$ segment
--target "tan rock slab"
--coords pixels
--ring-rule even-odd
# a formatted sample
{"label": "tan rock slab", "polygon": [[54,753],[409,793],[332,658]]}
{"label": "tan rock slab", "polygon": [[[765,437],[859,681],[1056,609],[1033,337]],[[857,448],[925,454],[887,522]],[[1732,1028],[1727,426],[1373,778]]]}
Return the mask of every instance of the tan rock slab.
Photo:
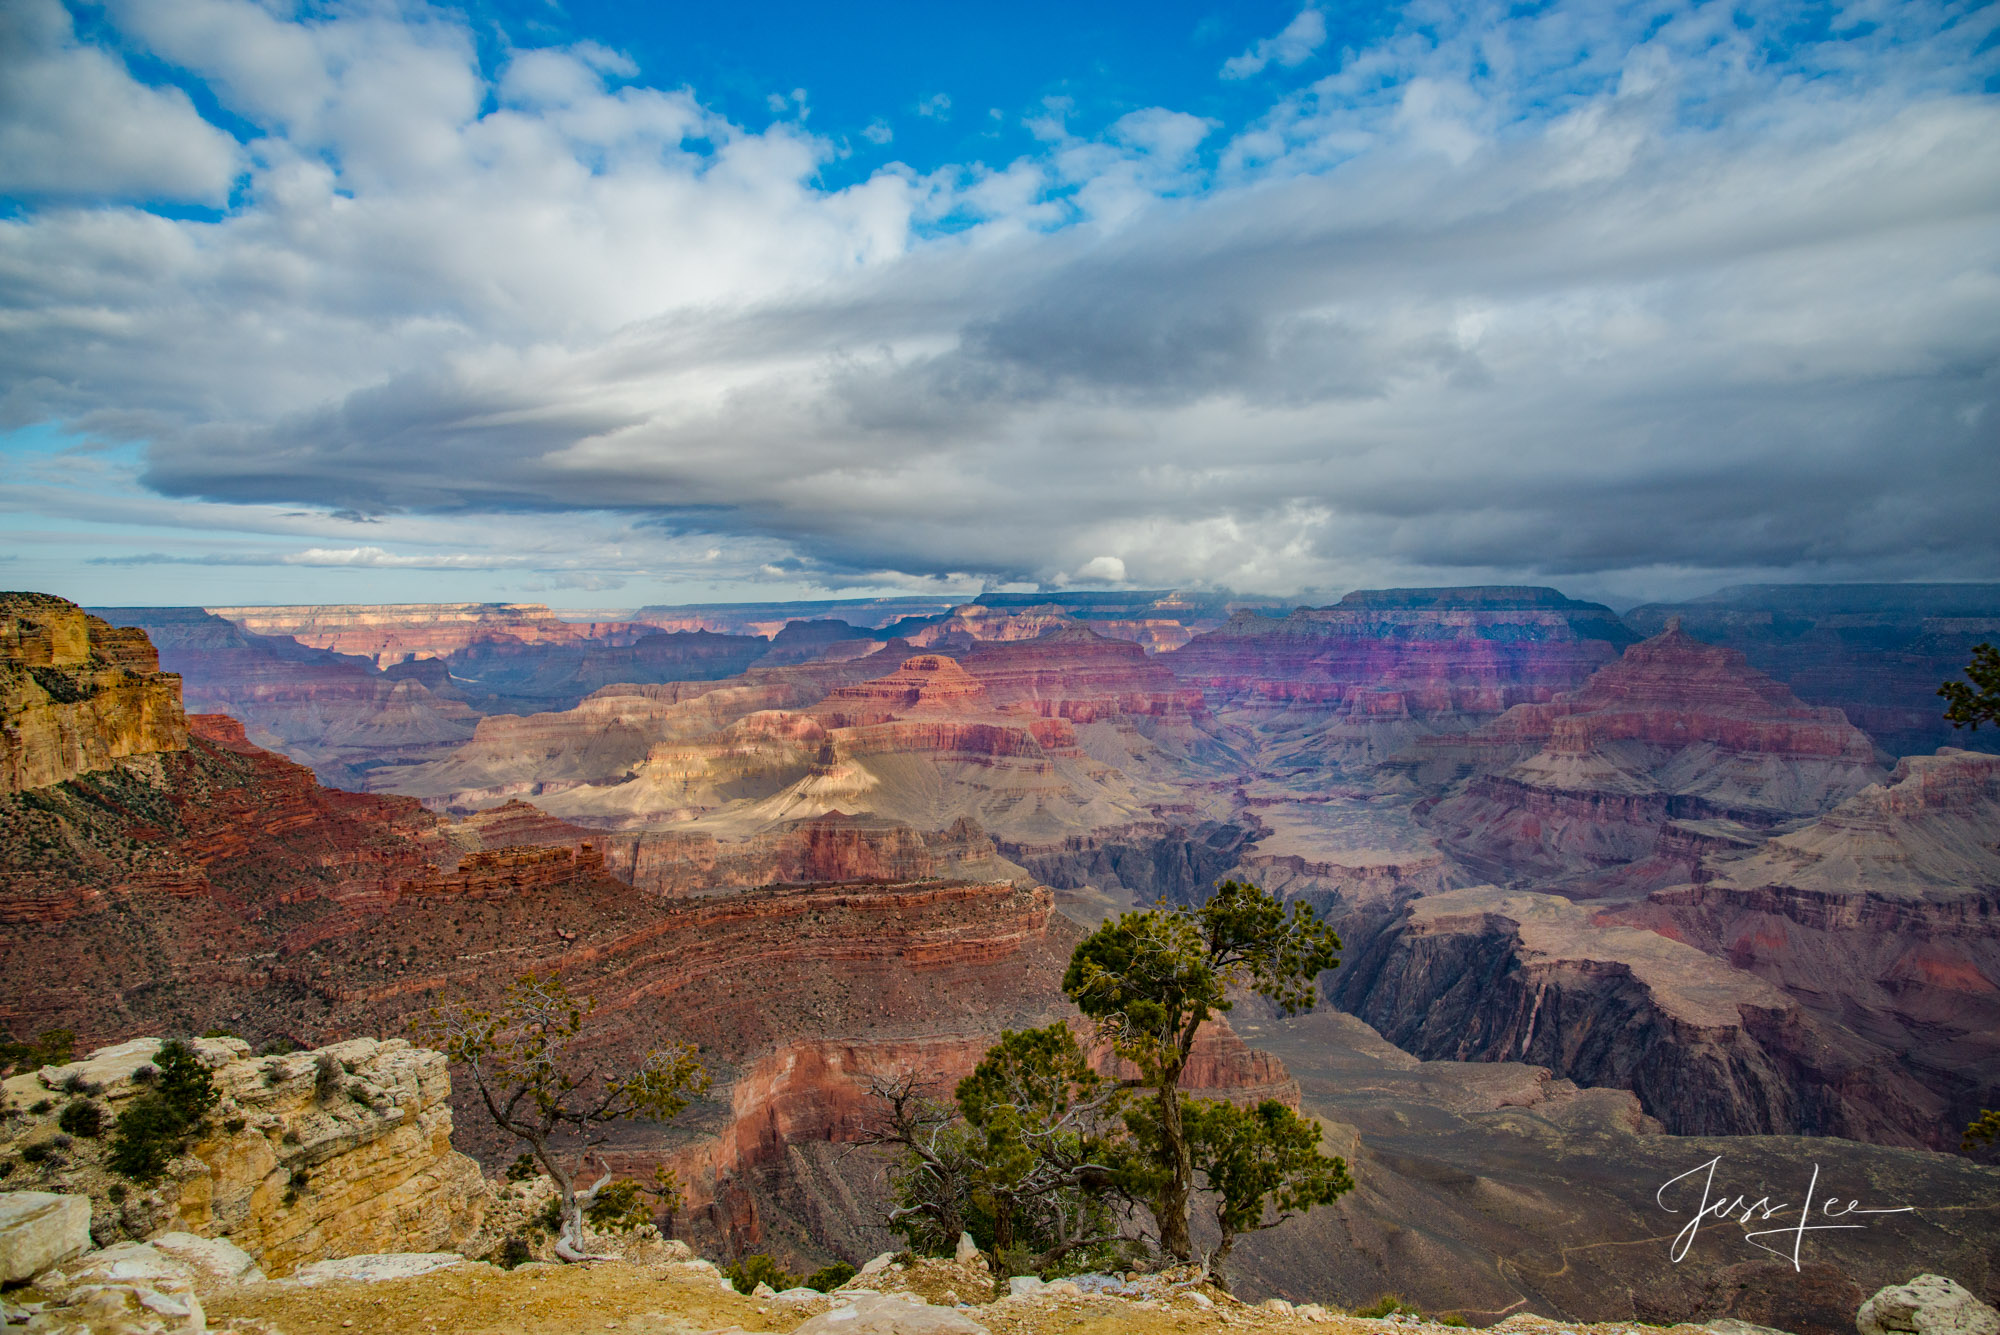
{"label": "tan rock slab", "polygon": [[0,1283],[14,1283],[28,1278],[89,1250],[91,1243],[90,1233],[91,1207],[88,1197],[37,1192],[0,1192]]}

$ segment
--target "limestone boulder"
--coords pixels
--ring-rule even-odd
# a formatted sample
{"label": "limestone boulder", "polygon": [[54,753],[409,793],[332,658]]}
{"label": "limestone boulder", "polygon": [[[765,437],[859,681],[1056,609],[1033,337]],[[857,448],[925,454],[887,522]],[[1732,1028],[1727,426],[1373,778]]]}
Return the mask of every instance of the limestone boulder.
{"label": "limestone boulder", "polygon": [[152,1238],[149,1245],[164,1256],[186,1267],[195,1274],[197,1281],[225,1285],[261,1282],[266,1276],[253,1257],[226,1238],[206,1238],[177,1230]]}
{"label": "limestone boulder", "polygon": [[90,1249],[91,1204],[87,1197],[43,1192],[0,1192],[0,1283],[21,1282]]}
{"label": "limestone boulder", "polygon": [[60,1335],[85,1330],[104,1335],[203,1335],[207,1328],[203,1307],[196,1291],[195,1272],[187,1265],[146,1244],[126,1242],[89,1253],[61,1271],[46,1272],[38,1283],[56,1297],[56,1304],[37,1314],[29,1324],[31,1335]]}
{"label": "limestone boulder", "polygon": [[1864,1302],[1855,1316],[1858,1335],[2000,1335],[2000,1312],[1948,1277],[1925,1273],[1904,1284],[1883,1288]]}

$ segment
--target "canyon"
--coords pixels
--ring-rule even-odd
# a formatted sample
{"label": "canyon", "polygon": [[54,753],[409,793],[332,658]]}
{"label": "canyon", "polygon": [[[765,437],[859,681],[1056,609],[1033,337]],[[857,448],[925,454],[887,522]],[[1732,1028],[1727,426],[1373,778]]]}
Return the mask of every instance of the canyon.
{"label": "canyon", "polygon": [[[1613,1158],[1664,1167],[1685,1149],[1747,1156],[1777,1176],[1839,1142],[1842,1164],[1915,1192],[1971,1190],[1940,1157],[1973,1113],[2000,1100],[2000,760],[1973,749],[1901,754],[1914,731],[1873,731],[1748,648],[1705,641],[1688,603],[1647,623],[1546,589],[1364,590],[1322,609],[1231,608],[1223,600],[1009,595],[932,607],[750,607],[679,621],[653,610],[570,621],[527,608],[454,608],[427,641],[417,609],[141,609],[198,712],[136,750],[104,733],[54,778],[0,798],[0,1024],[19,1034],[68,1025],[92,1040],[213,1029],[311,1044],[395,1034],[440,997],[485,996],[525,967],[556,967],[599,998],[603,1055],[625,1061],[669,1035],[693,1037],[719,1075],[715,1092],[677,1126],[632,1128],[604,1150],[621,1172],[671,1164],[690,1189],[683,1234],[723,1251],[768,1250],[796,1267],[889,1245],[868,1220],[881,1165],[849,1151],[877,1075],[964,1072],[999,1030],[1070,1015],[1055,980],[1084,927],[1144,901],[1195,902],[1218,877],[1242,876],[1316,908],[1344,935],[1344,961],[1323,980],[1334,1010],[1280,1023],[1250,1003],[1203,1041],[1201,1087],[1242,1097],[1268,1092],[1324,1117],[1381,1191],[1261,1239],[1241,1263],[1265,1293],[1295,1292],[1318,1247],[1354,1252],[1350,1278],[1445,1274],[1484,1248],[1509,1254],[1473,1200],[1520,1224],[1554,1199],[1534,1174],[1562,1157],[1583,1218],[1629,1231],[1641,1216]],[[1583,1265],[1531,1284],[1527,1259],[1439,1281],[1466,1311],[1528,1300],[1579,1312],[1714,1308],[1738,1258],[1647,1272],[1618,1299],[1618,1267]],[[124,650],[65,660],[50,708],[74,670],[169,686],[128,631]],[[1821,635],[1814,670],[1865,695],[1867,651]],[[1740,1311],[1805,1312],[1803,1290],[1758,1270]],[[508,1154],[458,1093],[458,1139],[491,1169]],[[1575,1246],[1575,1236],[1536,1223],[1519,1246]],[[7,659],[32,682],[33,631]],[[2000,1258],[1960,1248],[1989,1277]]]}

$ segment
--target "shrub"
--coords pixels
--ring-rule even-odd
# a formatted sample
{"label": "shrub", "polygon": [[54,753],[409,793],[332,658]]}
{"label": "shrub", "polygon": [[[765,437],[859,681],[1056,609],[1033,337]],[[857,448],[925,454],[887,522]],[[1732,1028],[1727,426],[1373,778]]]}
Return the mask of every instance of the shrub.
{"label": "shrub", "polygon": [[101,1134],[104,1124],[104,1110],[102,1106],[86,1099],[72,1102],[65,1106],[58,1119],[58,1125],[64,1132],[88,1138],[95,1138]]}
{"label": "shrub", "polygon": [[527,1241],[521,1235],[515,1234],[509,1236],[502,1245],[496,1259],[497,1263],[503,1268],[510,1270],[533,1259],[533,1253]]}
{"label": "shrub", "polygon": [[54,1145],[45,1141],[32,1143],[22,1146],[19,1152],[22,1160],[32,1165],[38,1165],[50,1159],[54,1153]]}
{"label": "shrub", "polygon": [[107,1196],[114,1203],[122,1203],[127,1197],[129,1189],[122,1183],[113,1182],[107,1189]]}
{"label": "shrub", "polygon": [[803,1286],[824,1293],[829,1293],[853,1278],[857,1272],[855,1267],[845,1262],[836,1262],[814,1272],[803,1282]]}
{"label": "shrub", "polygon": [[43,1098],[30,1105],[29,1112],[33,1115],[45,1115],[54,1109],[53,1101],[47,1098]]}
{"label": "shrub", "polygon": [[1350,1315],[1362,1318],[1379,1318],[1401,1313],[1413,1315],[1421,1315],[1419,1310],[1395,1293],[1385,1293],[1377,1297],[1375,1302],[1366,1307],[1353,1310]]}
{"label": "shrub", "polygon": [[511,1182],[529,1181],[540,1175],[541,1169],[531,1153],[522,1153],[512,1162],[505,1172],[505,1179]]}
{"label": "shrub", "polygon": [[134,1083],[142,1085],[150,1085],[156,1082],[160,1076],[160,1070],[151,1064],[136,1067],[130,1077]]}
{"label": "shrub", "polygon": [[304,1191],[310,1187],[311,1175],[307,1169],[294,1167],[290,1172],[287,1187],[283,1197],[284,1204],[289,1207],[295,1205]]}
{"label": "shrub", "polygon": [[330,1053],[322,1052],[317,1059],[315,1071],[315,1098],[322,1102],[330,1101],[343,1091],[345,1084],[345,1072],[341,1062]]}
{"label": "shrub", "polygon": [[145,1182],[157,1178],[173,1157],[182,1151],[218,1097],[209,1072],[184,1042],[170,1041],[159,1050],[153,1088],[137,1097],[118,1118],[108,1161],[110,1168],[128,1178]]}
{"label": "shrub", "polygon": [[724,1276],[730,1280],[741,1293],[750,1294],[759,1283],[768,1284],[772,1289],[782,1291],[796,1286],[796,1281],[765,1254],[753,1254],[739,1259],[723,1271]]}
{"label": "shrub", "polygon": [[240,1116],[227,1118],[223,1124],[225,1130],[232,1135],[242,1132],[247,1125],[247,1120]]}
{"label": "shrub", "polygon": [[63,1092],[73,1095],[93,1096],[102,1092],[102,1085],[88,1080],[80,1073],[72,1073],[63,1080],[60,1087]]}

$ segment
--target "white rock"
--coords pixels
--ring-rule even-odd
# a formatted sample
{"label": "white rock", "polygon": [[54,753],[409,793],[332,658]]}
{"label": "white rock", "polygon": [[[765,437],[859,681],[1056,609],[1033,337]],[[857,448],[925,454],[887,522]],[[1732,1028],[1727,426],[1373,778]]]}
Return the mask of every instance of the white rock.
{"label": "white rock", "polygon": [[893,1252],[885,1252],[873,1258],[863,1265],[858,1273],[863,1276],[874,1275],[886,1269],[893,1261],[897,1253]]}
{"label": "white rock", "polygon": [[113,1335],[201,1335],[206,1331],[205,1314],[194,1289],[195,1272],[188,1266],[143,1243],[126,1242],[89,1253],[57,1278],[45,1274],[43,1283],[62,1289],[60,1310],[45,1316],[35,1330],[67,1331],[72,1320],[90,1331]]}
{"label": "white rock", "polygon": [[0,1192],[0,1284],[22,1281],[90,1249],[90,1235],[91,1203],[87,1196],[34,1192]]}
{"label": "white rock", "polygon": [[752,1289],[751,1296],[758,1298],[775,1298],[778,1292],[767,1283],[760,1282]]}
{"label": "white rock", "polygon": [[1079,1285],[1069,1279],[1059,1279],[1046,1285],[1042,1292],[1049,1295],[1068,1296],[1080,1296],[1082,1291]]}
{"label": "white rock", "polygon": [[1916,1335],[2000,1335],[2000,1311],[1985,1303],[1956,1282],[1944,1276],[1925,1273],[1902,1285],[1885,1287],[1863,1303],[1856,1315],[1856,1326],[1861,1335],[1887,1335],[1891,1332],[1912,1332]]}
{"label": "white rock", "polygon": [[116,1285],[85,1285],[69,1292],[59,1307],[46,1309],[32,1320],[28,1329],[35,1335],[127,1335],[206,1335],[205,1315],[194,1296],[165,1294],[140,1287]]}
{"label": "white rock", "polygon": [[962,1231],[957,1242],[954,1259],[957,1264],[966,1264],[980,1260],[981,1256],[980,1250],[970,1234]]}
{"label": "white rock", "polygon": [[886,1295],[849,1291],[850,1303],[805,1321],[794,1330],[793,1335],[989,1335],[988,1329],[953,1309],[932,1306],[911,1294]]}
{"label": "white rock", "polygon": [[820,1291],[804,1287],[795,1287],[782,1291],[778,1291],[773,1295],[777,1300],[787,1302],[798,1302],[811,1301],[825,1296]]}
{"label": "white rock", "polygon": [[1280,1314],[1292,1314],[1295,1310],[1294,1306],[1289,1301],[1274,1297],[1265,1300],[1258,1305],[1263,1309]]}
{"label": "white rock", "polygon": [[1209,1309],[1214,1306],[1214,1302],[1201,1292],[1191,1290],[1186,1292],[1184,1296],[1191,1300],[1200,1308]]}
{"label": "white rock", "polygon": [[297,1283],[310,1285],[334,1281],[371,1282],[409,1278],[456,1266],[473,1264],[457,1253],[392,1253],[360,1255],[314,1262],[300,1267],[290,1277]]}
{"label": "white rock", "polygon": [[254,1258],[227,1239],[207,1238],[183,1232],[170,1232],[147,1240],[156,1251],[190,1268],[199,1277],[227,1284],[262,1282],[266,1277]]}
{"label": "white rock", "polygon": [[1009,1296],[1031,1296],[1041,1292],[1048,1286],[1037,1276],[1013,1276],[1008,1279]]}

